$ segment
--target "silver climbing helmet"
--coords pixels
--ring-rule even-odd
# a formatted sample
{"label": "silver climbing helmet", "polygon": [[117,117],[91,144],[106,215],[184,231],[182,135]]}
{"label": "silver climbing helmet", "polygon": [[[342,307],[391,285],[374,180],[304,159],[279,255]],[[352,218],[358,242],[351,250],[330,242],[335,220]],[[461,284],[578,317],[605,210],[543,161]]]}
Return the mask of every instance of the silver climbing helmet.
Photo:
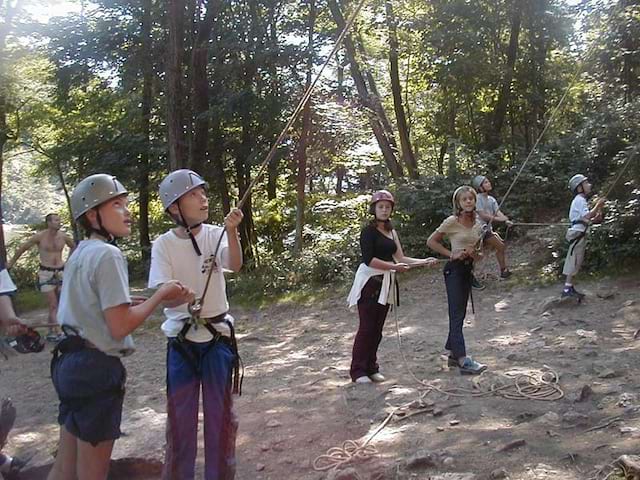
{"label": "silver climbing helmet", "polygon": [[192,190],[200,186],[206,186],[205,180],[197,173],[188,169],[180,169],[172,172],[164,178],[160,185],[159,190],[160,198],[165,210],[183,195]]}
{"label": "silver climbing helmet", "polygon": [[472,182],[472,186],[474,187],[477,192],[482,192],[482,185],[487,178],[487,177],[482,175],[478,175],[476,176],[475,176]]}
{"label": "silver climbing helmet", "polygon": [[87,177],[80,181],[75,188],[71,196],[71,207],[74,220],[77,220],[89,210],[105,202],[114,198],[128,193],[125,187],[114,176],[107,174],[95,174]]}
{"label": "silver climbing helmet", "polygon": [[582,174],[575,174],[569,181],[568,188],[574,193],[576,193],[576,189],[584,182],[588,180],[588,179],[589,178]]}

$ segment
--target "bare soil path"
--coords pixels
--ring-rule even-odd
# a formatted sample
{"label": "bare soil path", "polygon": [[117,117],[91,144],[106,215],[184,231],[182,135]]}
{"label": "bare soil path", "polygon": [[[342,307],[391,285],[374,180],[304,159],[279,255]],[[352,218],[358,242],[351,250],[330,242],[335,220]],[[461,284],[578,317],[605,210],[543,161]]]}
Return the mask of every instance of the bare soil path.
{"label": "bare soil path", "polygon": [[[624,453],[637,454],[640,446],[640,340],[636,338],[640,323],[639,276],[581,283],[589,297],[580,305],[552,301],[559,293],[559,285],[536,288],[524,285],[525,263],[536,247],[524,239],[511,255],[517,275],[506,283],[488,278],[488,289],[474,294],[476,314],[469,313],[465,333],[469,352],[490,367],[480,378],[462,377],[443,360],[443,346],[447,330],[446,298],[440,269],[415,273],[402,281],[398,319],[408,365],[404,363],[397,344],[394,314],[389,315],[379,356],[387,382],[374,385],[354,385],[348,379],[351,348],[357,325],[357,313],[347,311],[342,293],[312,305],[276,305],[260,310],[235,310],[243,359],[246,367],[243,395],[234,403],[241,423],[237,442],[238,480],[403,479],[463,480],[492,478],[585,480]],[[123,423],[124,436],[115,444],[114,459],[140,459],[119,461],[112,473],[113,478],[155,478],[163,456],[165,412],[165,340],[159,329],[160,317],[153,318],[135,337],[138,351],[125,361],[129,373]],[[49,352],[0,359],[0,395],[13,397],[19,414],[6,451],[33,458],[26,478],[39,478],[57,444],[56,399],[49,377]],[[354,461],[338,473],[313,471],[313,460],[348,439],[363,440],[375,430],[394,407],[419,399],[425,390],[408,372],[447,391],[457,387],[478,390],[522,372],[535,374],[550,370],[557,372],[564,397],[558,401],[510,400],[496,395],[452,397],[433,391],[414,404],[407,418],[394,417],[372,442],[378,452],[367,459]],[[28,322],[40,322],[44,311],[26,316]]]}

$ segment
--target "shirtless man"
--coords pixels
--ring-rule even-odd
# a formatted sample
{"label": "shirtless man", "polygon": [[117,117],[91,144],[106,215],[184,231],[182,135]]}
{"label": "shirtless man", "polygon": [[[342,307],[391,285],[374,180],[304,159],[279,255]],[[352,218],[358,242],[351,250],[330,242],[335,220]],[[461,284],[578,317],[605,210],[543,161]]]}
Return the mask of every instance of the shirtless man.
{"label": "shirtless man", "polygon": [[[58,305],[58,298],[61,287],[64,264],[62,255],[65,245],[69,247],[71,252],[76,246],[71,236],[60,231],[61,223],[59,215],[50,212],[45,218],[47,229],[37,233],[31,237],[25,242],[19,245],[12,259],[7,262],[7,268],[11,269],[22,254],[34,246],[38,246],[40,265],[38,276],[39,290],[47,296],[49,310],[48,319],[49,324],[55,324]],[[54,340],[56,336],[54,331],[51,327],[47,339]]]}

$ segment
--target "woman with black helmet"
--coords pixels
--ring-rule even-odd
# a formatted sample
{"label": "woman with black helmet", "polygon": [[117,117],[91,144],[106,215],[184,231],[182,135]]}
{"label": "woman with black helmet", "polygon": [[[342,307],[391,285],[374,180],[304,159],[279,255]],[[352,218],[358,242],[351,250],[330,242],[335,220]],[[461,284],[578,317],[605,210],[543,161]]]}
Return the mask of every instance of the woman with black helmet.
{"label": "woman with black helmet", "polygon": [[352,380],[357,383],[383,382],[385,378],[379,371],[377,360],[377,350],[382,338],[382,332],[388,310],[395,293],[395,272],[407,272],[411,268],[419,266],[433,265],[438,261],[434,258],[418,259],[405,256],[397,234],[390,219],[396,204],[393,195],[385,189],[374,193],[370,202],[369,211],[373,218],[361,231],[360,240],[362,262],[358,268],[348,300],[349,308],[357,306],[359,315],[359,326],[354,342],[350,372]]}

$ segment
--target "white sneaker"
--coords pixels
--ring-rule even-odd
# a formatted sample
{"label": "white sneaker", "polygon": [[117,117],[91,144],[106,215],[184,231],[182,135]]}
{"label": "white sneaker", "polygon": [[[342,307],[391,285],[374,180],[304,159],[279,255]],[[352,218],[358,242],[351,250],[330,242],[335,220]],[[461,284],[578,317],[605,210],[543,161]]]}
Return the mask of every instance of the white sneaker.
{"label": "white sneaker", "polygon": [[370,380],[376,383],[384,382],[387,379],[381,373],[377,372],[369,376]]}
{"label": "white sneaker", "polygon": [[368,383],[372,383],[372,381],[369,377],[365,376],[360,376],[362,377],[358,377],[355,381],[355,383],[365,384]]}

